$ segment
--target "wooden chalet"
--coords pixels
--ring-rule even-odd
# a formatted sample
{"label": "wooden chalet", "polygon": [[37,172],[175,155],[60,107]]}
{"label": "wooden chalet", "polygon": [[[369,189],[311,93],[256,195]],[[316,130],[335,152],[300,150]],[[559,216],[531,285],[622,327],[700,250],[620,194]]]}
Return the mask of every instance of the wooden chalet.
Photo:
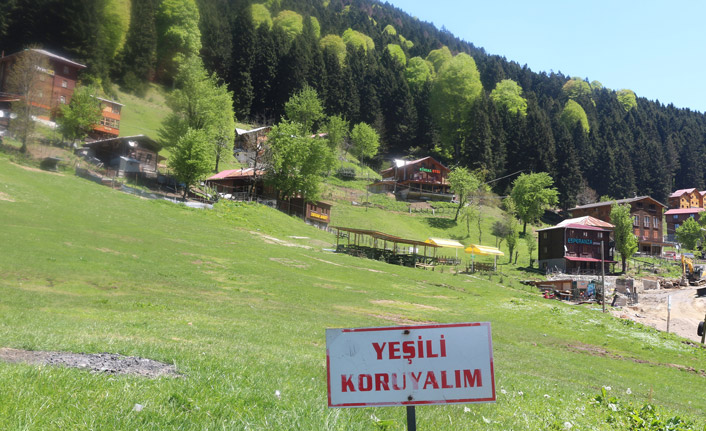
{"label": "wooden chalet", "polygon": [[393,166],[381,172],[382,179],[368,186],[369,190],[374,193],[392,192],[404,200],[412,199],[417,200],[441,200],[450,201],[454,199],[447,179],[450,170],[432,157],[426,157],[421,159],[411,161],[401,160],[393,160]]}
{"label": "wooden chalet", "polygon": [[631,214],[633,217],[633,229],[638,241],[639,246],[638,251],[645,254],[654,255],[661,255],[663,246],[668,245],[663,242],[663,211],[667,206],[648,196],[641,196],[632,198],[602,202],[595,203],[576,207],[569,210],[572,217],[591,216],[610,223],[610,212],[613,204],[629,204],[631,208]]}
{"label": "wooden chalet", "polygon": [[161,147],[157,142],[144,135],[136,135],[138,136],[118,137],[100,140],[88,143],[80,150],[85,156],[97,159],[107,168],[115,171],[118,177],[132,176],[136,177],[141,176],[152,178],[156,177],[158,172],[158,162],[161,157],[158,153]]}
{"label": "wooden chalet", "polygon": [[106,139],[116,137],[119,135],[121,112],[122,108],[124,105],[117,102],[99,97],[95,97],[101,108],[101,120],[94,126],[92,132],[88,135],[95,139]]}
{"label": "wooden chalet", "polygon": [[248,130],[236,128],[236,135],[234,147],[234,157],[242,164],[252,167],[254,167],[256,159],[260,165],[264,154],[265,144],[267,140],[267,135],[273,127],[266,126]]}
{"label": "wooden chalet", "polygon": [[669,208],[673,209],[680,208],[703,208],[704,204],[704,197],[703,192],[698,191],[695,187],[688,189],[683,189],[673,192],[668,199]]}
{"label": "wooden chalet", "polygon": [[[40,109],[39,119],[50,120],[54,111],[61,105],[70,103],[78,78],[79,72],[87,67],[86,66],[42,49],[32,49],[31,50],[44,56],[49,64],[49,68],[41,70],[40,80],[41,88],[34,99],[29,102]],[[8,77],[19,56],[23,51],[0,58],[0,93],[7,102],[18,99],[8,92]]]}
{"label": "wooden chalet", "polygon": [[331,212],[332,204],[320,201],[307,201],[300,197],[289,199],[279,200],[277,204],[279,210],[288,214],[296,216],[303,219],[306,223],[321,228],[327,228],[331,219]]}
{"label": "wooden chalet", "polygon": [[697,222],[701,215],[702,212],[706,211],[704,208],[674,208],[665,212],[665,219],[667,228],[666,230],[667,234],[666,237],[668,242],[676,242],[676,230],[689,218],[694,218]]}
{"label": "wooden chalet", "polygon": [[262,170],[256,170],[251,168],[240,169],[224,170],[206,179],[205,182],[208,186],[215,188],[218,193],[225,199],[240,200],[247,200],[252,197],[259,196],[268,196],[276,199],[276,193],[270,188],[265,186],[263,179],[265,172]]}
{"label": "wooden chalet", "polygon": [[553,227],[538,230],[538,258],[540,269],[545,271],[558,270],[565,273],[582,274],[601,274],[601,243],[603,246],[603,256],[606,272],[608,268],[608,264],[615,263],[613,259],[613,251],[610,245],[610,235],[613,228],[611,224],[590,216],[586,216],[566,220]]}

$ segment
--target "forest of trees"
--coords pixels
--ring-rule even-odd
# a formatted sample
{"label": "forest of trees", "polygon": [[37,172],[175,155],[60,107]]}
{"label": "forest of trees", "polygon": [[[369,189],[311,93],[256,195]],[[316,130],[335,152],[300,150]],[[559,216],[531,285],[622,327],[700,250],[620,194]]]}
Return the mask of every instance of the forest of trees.
{"label": "forest of trees", "polygon": [[[446,164],[484,170],[488,180],[518,171],[549,173],[555,180],[561,206],[568,208],[591,196],[629,197],[646,194],[664,202],[673,189],[706,186],[703,164],[706,145],[706,117],[701,113],[636,97],[632,91],[605,89],[599,82],[555,73],[538,73],[505,58],[491,54],[388,5],[371,0],[233,0],[32,0],[7,0],[0,5],[0,49],[12,53],[32,43],[88,64],[83,80],[102,87],[110,95],[113,82],[134,93],[144,92],[148,81],[157,81],[172,87],[179,52],[198,51],[208,72],[214,72],[233,94],[236,120],[256,124],[275,124],[284,114],[285,101],[307,85],[316,90],[328,115],[339,115],[351,124],[366,123],[373,126],[382,139],[377,163],[392,157],[433,155]],[[496,192],[506,194],[513,177],[492,183]],[[116,12],[130,4],[129,14]]]}

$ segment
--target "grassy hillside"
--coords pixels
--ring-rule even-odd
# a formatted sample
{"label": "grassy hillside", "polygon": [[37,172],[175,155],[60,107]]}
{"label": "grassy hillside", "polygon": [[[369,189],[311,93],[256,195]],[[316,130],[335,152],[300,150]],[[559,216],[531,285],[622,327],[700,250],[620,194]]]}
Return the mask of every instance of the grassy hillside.
{"label": "grassy hillside", "polygon": [[161,126],[162,122],[171,111],[166,105],[164,89],[160,86],[152,83],[145,98],[140,98],[131,94],[118,91],[119,101],[125,105],[122,109],[121,113],[120,136],[130,136],[142,134],[146,135],[154,139],[158,138],[158,130]]}
{"label": "grassy hillside", "polygon": [[[674,336],[616,319],[589,308],[578,308],[544,300],[506,278],[481,278],[410,269],[327,252],[334,237],[273,210],[255,205],[218,206],[214,211],[193,210],[163,202],[145,200],[93,184],[67,173],[53,174],[17,166],[0,154],[0,274],[0,347],[97,353],[107,352],[136,355],[175,364],[184,377],[153,379],[88,373],[77,369],[0,363],[0,429],[130,429],[381,430],[374,417],[394,422],[388,429],[403,430],[404,408],[327,409],[326,405],[325,327],[389,326],[407,323],[486,321],[492,322],[498,402],[494,404],[419,407],[417,411],[419,429],[565,429],[568,421],[573,429],[627,429],[624,411],[653,402],[664,417],[680,416],[704,426],[706,352]],[[603,386],[609,386],[610,404],[593,402]],[[356,208],[337,217],[362,217]],[[134,412],[135,403],[145,408]]]}

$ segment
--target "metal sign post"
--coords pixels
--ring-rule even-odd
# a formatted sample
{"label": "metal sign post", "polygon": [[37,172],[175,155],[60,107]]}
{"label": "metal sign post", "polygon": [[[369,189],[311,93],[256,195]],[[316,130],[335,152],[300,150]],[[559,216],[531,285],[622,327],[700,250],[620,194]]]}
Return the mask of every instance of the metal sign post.
{"label": "metal sign post", "polygon": [[416,431],[416,405],[496,402],[490,322],[409,326],[337,329],[326,329],[328,407],[406,406],[407,423],[409,431]]}
{"label": "metal sign post", "polygon": [[406,407],[407,415],[407,427],[408,431],[416,431],[416,415],[415,406],[408,406]]}
{"label": "metal sign post", "polygon": [[670,319],[672,302],[671,299],[671,295],[668,295],[668,307],[667,326],[667,333],[671,332],[670,331]]}
{"label": "metal sign post", "polygon": [[606,311],[606,297],[605,274],[605,270],[604,247],[604,243],[605,242],[601,241],[601,263],[602,277],[601,281],[602,285],[602,312],[605,313]]}

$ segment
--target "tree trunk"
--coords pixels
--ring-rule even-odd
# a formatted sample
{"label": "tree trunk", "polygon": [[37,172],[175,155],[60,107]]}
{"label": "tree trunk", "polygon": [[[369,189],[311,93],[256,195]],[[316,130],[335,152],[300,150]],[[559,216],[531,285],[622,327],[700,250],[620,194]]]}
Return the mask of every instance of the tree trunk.
{"label": "tree trunk", "polygon": [[523,223],[523,233],[522,231],[523,238],[526,234],[526,229],[527,223],[525,220]]}
{"label": "tree trunk", "polygon": [[621,252],[622,268],[622,273],[624,274],[626,271],[626,256],[622,255],[622,253]]}

